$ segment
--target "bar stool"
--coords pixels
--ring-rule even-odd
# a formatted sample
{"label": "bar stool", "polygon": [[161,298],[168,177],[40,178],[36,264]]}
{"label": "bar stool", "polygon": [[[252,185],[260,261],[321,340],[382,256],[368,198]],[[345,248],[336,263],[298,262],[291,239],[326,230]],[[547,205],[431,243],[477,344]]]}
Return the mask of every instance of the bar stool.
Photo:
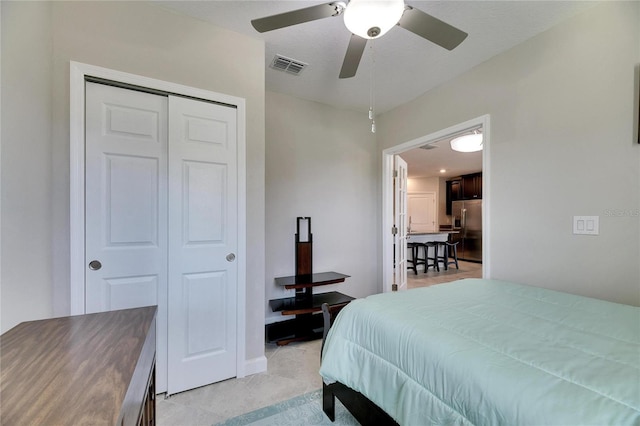
{"label": "bar stool", "polygon": [[[442,262],[444,265],[444,269],[448,271],[448,265],[453,263],[456,267],[456,269],[459,269],[457,255],[457,246],[458,242],[452,243],[444,241],[437,242],[438,247],[437,251],[441,251],[438,249],[442,248],[442,254],[436,255],[438,263]],[[452,253],[453,260],[449,260]]]}
{"label": "bar stool", "polygon": [[411,250],[412,255],[411,260],[407,259],[407,269],[412,269],[415,275],[418,274],[417,270],[417,266],[422,264],[426,266],[425,258],[419,258],[419,249],[423,244],[419,243],[409,242],[407,244],[407,249]]}
{"label": "bar stool", "polygon": [[444,241],[436,241],[437,248],[436,249],[436,261],[439,265],[441,262],[445,271],[448,270],[449,263],[448,261],[449,253],[447,253],[447,243]]}
{"label": "bar stool", "polygon": [[453,260],[447,260],[447,265],[451,264],[455,264],[456,269],[459,269],[457,254],[457,246],[459,242],[460,241],[456,241],[455,243],[446,242],[447,256],[448,259],[453,257]]}
{"label": "bar stool", "polygon": [[[439,266],[437,260],[437,254],[438,248],[436,242],[429,242],[422,244],[424,249],[424,257],[425,273],[427,273],[429,266],[439,272]],[[428,252],[429,254],[429,248],[433,248],[433,257],[429,257]]]}

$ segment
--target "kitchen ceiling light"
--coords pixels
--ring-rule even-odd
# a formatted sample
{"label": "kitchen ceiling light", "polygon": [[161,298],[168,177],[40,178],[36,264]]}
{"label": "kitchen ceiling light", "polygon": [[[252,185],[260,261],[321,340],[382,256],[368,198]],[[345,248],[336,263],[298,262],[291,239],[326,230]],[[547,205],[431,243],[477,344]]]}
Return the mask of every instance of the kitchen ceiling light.
{"label": "kitchen ceiling light", "polygon": [[480,133],[474,133],[461,136],[451,140],[450,144],[452,150],[460,152],[474,152],[479,151],[483,149],[483,135]]}
{"label": "kitchen ceiling light", "polygon": [[383,35],[398,23],[404,12],[404,0],[350,0],[344,12],[344,22],[347,28],[354,34],[366,39],[374,39]]}

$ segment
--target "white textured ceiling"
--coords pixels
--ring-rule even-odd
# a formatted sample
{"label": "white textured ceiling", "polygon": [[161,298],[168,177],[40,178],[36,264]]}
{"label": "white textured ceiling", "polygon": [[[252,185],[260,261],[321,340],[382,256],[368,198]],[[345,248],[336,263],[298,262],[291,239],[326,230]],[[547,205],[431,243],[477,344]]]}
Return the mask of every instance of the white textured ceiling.
{"label": "white textured ceiling", "polygon": [[[328,1],[259,1],[238,0],[234,1],[156,1],[157,5],[210,22],[218,26],[264,40],[266,47],[266,89],[319,102],[343,109],[367,111],[369,107],[371,87],[372,53],[374,62],[374,96],[376,113],[384,112],[409,101],[496,55],[546,30],[592,5],[594,1],[450,1],[405,1],[410,5],[434,16],[468,33],[468,37],[453,51],[446,50],[400,27],[395,27],[380,39],[369,42],[356,76],[349,79],[339,79],[338,76],[350,36],[341,16],[322,19],[261,34],[254,30],[249,21],[253,19],[323,3]],[[299,76],[270,69],[268,65],[277,53],[310,64]]]}
{"label": "white textured ceiling", "polygon": [[482,171],[482,151],[463,153],[453,151],[450,146],[451,137],[429,144],[433,148],[427,150],[420,148],[412,149],[399,154],[407,163],[408,174],[410,178],[418,178],[443,177],[447,178]]}
{"label": "white textured ceiling", "polygon": [[[410,5],[434,16],[468,33],[468,37],[453,51],[449,51],[397,26],[379,39],[369,43],[355,77],[347,79],[338,78],[350,36],[341,16],[328,18],[259,34],[249,23],[253,19],[324,3],[329,1],[249,0],[221,1],[153,1],[158,6],[213,23],[217,26],[264,40],[266,53],[265,62],[266,89],[272,91],[327,104],[337,108],[365,112],[369,110],[373,65],[373,93],[376,114],[381,113],[414,99],[433,88],[459,75],[494,56],[513,47],[594,5],[596,1],[523,1],[519,0],[501,1],[474,0],[470,1],[404,1]],[[462,154],[450,151],[447,140],[436,150],[415,149],[402,154],[409,164],[409,177],[438,176],[441,168],[447,168],[446,177],[482,170],[482,153]],[[310,64],[301,74],[296,76],[272,69],[269,65],[277,53]]]}

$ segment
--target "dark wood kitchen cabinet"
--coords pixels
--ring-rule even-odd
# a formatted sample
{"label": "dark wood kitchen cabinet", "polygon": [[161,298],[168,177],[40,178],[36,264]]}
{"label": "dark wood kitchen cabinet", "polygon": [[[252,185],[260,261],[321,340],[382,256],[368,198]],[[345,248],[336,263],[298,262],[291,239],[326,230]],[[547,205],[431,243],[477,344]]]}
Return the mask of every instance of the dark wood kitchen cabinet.
{"label": "dark wood kitchen cabinet", "polygon": [[454,178],[446,182],[446,215],[452,215],[452,205],[453,201],[464,200],[482,199],[482,172],[479,172]]}
{"label": "dark wood kitchen cabinet", "polygon": [[463,175],[461,180],[462,190],[462,199],[466,200],[477,199],[482,199],[482,173],[473,173],[475,174]]}
{"label": "dark wood kitchen cabinet", "polygon": [[454,179],[446,182],[446,214],[451,216],[452,208],[452,201],[462,200],[462,183],[461,179]]}

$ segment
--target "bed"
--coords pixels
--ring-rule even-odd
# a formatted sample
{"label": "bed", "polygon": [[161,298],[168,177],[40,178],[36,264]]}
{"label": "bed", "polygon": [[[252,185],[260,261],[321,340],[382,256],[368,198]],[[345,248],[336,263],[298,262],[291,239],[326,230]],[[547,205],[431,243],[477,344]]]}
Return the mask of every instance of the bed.
{"label": "bed", "polygon": [[[609,425],[640,425],[640,308],[495,280],[467,279],[447,284],[371,296],[353,301],[339,313],[324,342],[320,372],[324,382],[323,408],[330,418],[335,395],[353,412],[363,406],[369,420],[377,418],[402,425],[453,424],[496,425],[567,425],[586,424]],[[356,405],[349,402],[355,395]]]}

